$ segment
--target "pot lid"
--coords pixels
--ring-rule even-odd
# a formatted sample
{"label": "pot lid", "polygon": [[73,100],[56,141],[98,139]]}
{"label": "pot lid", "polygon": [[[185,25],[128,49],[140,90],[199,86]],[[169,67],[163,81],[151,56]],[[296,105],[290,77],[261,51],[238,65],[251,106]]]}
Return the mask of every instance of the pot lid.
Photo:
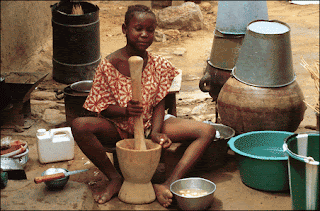
{"label": "pot lid", "polygon": [[89,93],[91,89],[93,82],[93,80],[85,80],[83,81],[79,81],[74,83],[70,85],[70,88],[75,91],[80,92]]}

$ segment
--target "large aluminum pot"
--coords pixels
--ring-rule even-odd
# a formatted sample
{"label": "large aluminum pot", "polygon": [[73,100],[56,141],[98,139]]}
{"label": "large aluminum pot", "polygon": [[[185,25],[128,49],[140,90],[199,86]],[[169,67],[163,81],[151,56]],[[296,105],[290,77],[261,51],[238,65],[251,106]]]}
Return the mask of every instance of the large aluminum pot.
{"label": "large aluminum pot", "polygon": [[285,86],[293,82],[296,77],[293,70],[292,53],[290,39],[290,26],[283,22],[275,20],[269,21],[257,20],[250,23],[247,28],[247,32],[243,41],[235,67],[232,72],[233,76],[240,81],[249,85],[261,87],[280,87]]}

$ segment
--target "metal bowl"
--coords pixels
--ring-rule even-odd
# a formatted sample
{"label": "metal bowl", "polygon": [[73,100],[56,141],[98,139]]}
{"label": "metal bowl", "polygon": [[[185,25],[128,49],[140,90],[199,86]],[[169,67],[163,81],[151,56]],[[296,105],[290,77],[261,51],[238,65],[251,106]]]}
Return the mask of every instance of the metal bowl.
{"label": "metal bowl", "polygon": [[29,148],[27,147],[25,152],[14,156],[12,158],[16,160],[17,162],[21,164],[22,167],[25,167],[29,159]]}
{"label": "metal bowl", "polygon": [[[212,182],[209,180],[197,177],[190,177],[192,178],[188,178],[177,180],[170,185],[170,190],[174,195],[178,203],[178,206],[183,210],[203,210],[208,208],[213,202],[213,195],[216,189],[216,185]],[[198,189],[202,190],[207,191],[207,194],[202,196],[184,196],[180,194],[179,195],[179,191],[184,189]]]}
{"label": "metal bowl", "polygon": [[235,130],[228,126],[221,124],[217,124],[210,121],[203,121],[203,122],[211,125],[219,132],[220,136],[218,139],[216,136],[212,143],[208,146],[201,159],[199,160],[197,164],[197,168],[206,169],[208,169],[216,167],[224,164],[228,155],[228,152],[227,154],[229,148],[227,143],[230,139],[230,138],[235,136]]}
{"label": "metal bowl", "polygon": [[[69,175],[68,177],[66,177],[59,179],[45,182],[46,186],[51,189],[62,189],[67,183],[69,179]],[[49,168],[40,175],[42,176],[49,175],[58,173],[62,173],[68,172],[68,170],[63,168]]]}

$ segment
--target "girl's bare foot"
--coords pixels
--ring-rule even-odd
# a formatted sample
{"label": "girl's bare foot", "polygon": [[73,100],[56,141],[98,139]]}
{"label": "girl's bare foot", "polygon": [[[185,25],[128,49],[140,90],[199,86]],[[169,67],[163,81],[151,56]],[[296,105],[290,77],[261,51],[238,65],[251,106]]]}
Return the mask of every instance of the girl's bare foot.
{"label": "girl's bare foot", "polygon": [[115,178],[117,179],[112,179],[105,189],[97,194],[94,195],[94,199],[97,203],[102,204],[106,203],[107,201],[111,200],[111,199],[114,195],[118,194],[122,185],[123,180],[121,179],[123,178]]}
{"label": "girl's bare foot", "polygon": [[164,207],[168,207],[172,202],[172,198],[173,196],[168,186],[160,184],[155,184],[153,185],[157,199],[162,206]]}

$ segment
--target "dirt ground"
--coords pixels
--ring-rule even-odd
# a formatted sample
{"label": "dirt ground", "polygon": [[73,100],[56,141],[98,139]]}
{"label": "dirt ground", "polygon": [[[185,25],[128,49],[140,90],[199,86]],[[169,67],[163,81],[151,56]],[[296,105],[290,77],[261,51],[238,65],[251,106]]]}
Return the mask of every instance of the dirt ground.
{"label": "dirt ground", "polygon": [[[279,20],[291,25],[291,40],[294,70],[297,76],[297,81],[303,91],[305,100],[311,104],[315,105],[314,96],[318,95],[309,73],[300,64],[301,56],[311,65],[319,61],[319,5],[295,5],[285,1],[267,1],[269,20]],[[156,42],[149,48],[153,52],[166,55],[174,65],[183,70],[181,93],[199,91],[199,81],[203,75],[203,71],[211,50],[218,6],[218,1],[210,1],[211,9],[205,10],[200,3],[204,18],[204,29],[197,31],[180,31],[179,35],[171,38],[164,42]],[[200,173],[203,177],[208,178],[217,183],[217,190],[214,203],[210,209],[227,210],[241,209],[246,210],[278,209],[283,210],[291,209],[290,193],[267,193],[251,189],[242,184],[236,166],[236,162],[231,152],[229,162],[225,166]],[[1,136],[10,135],[28,141],[30,148],[30,158],[25,169],[29,178],[33,178],[49,167],[62,167],[71,170],[89,168],[88,172],[72,176],[71,180],[88,184],[93,191],[97,191],[107,183],[104,176],[99,171],[83,154],[77,146],[75,150],[75,159],[71,161],[55,163],[44,165],[39,163],[37,158],[35,130],[41,127],[47,127],[43,121],[36,125],[31,127],[28,132],[20,134],[16,133],[11,130],[1,130]],[[128,3],[133,5],[134,1],[93,1],[100,7],[100,28],[101,50],[102,57],[124,46],[126,41],[121,29]],[[34,60],[28,65],[25,71],[42,71],[51,73],[52,69],[49,62],[52,57],[52,44],[50,40],[47,46],[34,56]],[[99,209],[127,209],[131,210],[138,209],[155,210],[164,209],[156,202],[146,205],[136,206],[123,204],[116,197],[104,205],[99,205]],[[316,119],[313,110],[308,107],[304,118],[299,127],[300,132],[309,131],[306,126],[316,126]],[[51,91],[65,87],[66,85],[57,83],[50,78],[38,86],[43,90]],[[177,48],[186,48],[186,53],[182,56],[178,56],[171,53]],[[177,112],[183,107],[192,107],[196,106],[178,102]],[[176,204],[169,209],[177,209]]]}

